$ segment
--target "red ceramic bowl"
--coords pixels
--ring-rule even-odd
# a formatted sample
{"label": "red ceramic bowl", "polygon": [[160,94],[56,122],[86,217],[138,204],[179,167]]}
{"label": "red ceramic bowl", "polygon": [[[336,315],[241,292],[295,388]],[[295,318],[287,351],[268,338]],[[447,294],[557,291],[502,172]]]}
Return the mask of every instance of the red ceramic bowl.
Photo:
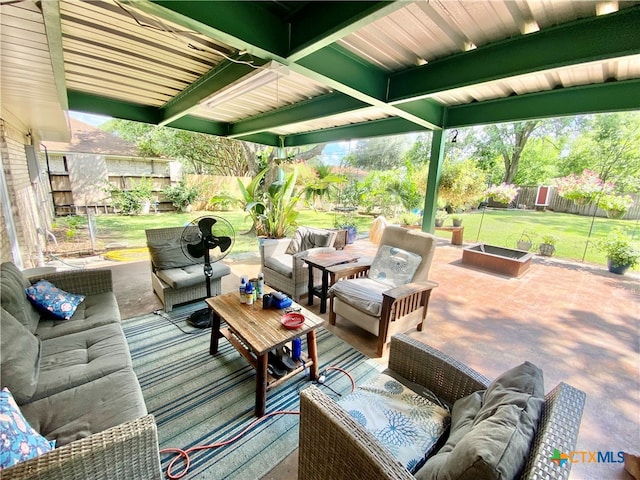
{"label": "red ceramic bowl", "polygon": [[288,329],[298,329],[305,323],[305,316],[299,313],[291,312],[286,314],[281,317],[281,322],[284,327]]}

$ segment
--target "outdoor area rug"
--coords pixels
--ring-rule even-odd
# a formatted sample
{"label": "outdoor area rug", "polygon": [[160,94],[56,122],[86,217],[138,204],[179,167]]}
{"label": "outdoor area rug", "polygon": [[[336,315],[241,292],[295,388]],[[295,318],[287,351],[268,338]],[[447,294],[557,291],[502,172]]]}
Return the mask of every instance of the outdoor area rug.
{"label": "outdoor area rug", "polygon": [[[205,307],[203,302],[176,308],[171,313],[149,314],[122,321],[130,349],[134,368],[140,382],[148,411],[154,415],[158,428],[160,448],[175,448],[186,449],[200,445],[208,445],[234,437],[254,421],[255,391],[255,372],[247,362],[225,339],[221,339],[218,355],[209,355],[210,329],[196,330],[186,325],[185,320],[193,311]],[[198,451],[191,454],[191,466],[185,479],[259,479],[298,447],[298,415],[277,415],[262,422],[237,441],[223,447]],[[380,371],[381,367],[322,327],[317,330],[317,341],[320,371],[329,366],[336,366],[347,370],[358,384]],[[275,410],[299,410],[299,391],[311,384],[306,371],[267,393],[267,414]],[[347,376],[337,371],[330,371],[325,386],[320,386],[329,396],[338,397],[331,389],[343,395],[351,391],[351,383]],[[162,453],[161,459],[164,472],[174,456]],[[177,462],[174,475],[182,468],[182,462]],[[303,337],[303,350],[307,348]]]}

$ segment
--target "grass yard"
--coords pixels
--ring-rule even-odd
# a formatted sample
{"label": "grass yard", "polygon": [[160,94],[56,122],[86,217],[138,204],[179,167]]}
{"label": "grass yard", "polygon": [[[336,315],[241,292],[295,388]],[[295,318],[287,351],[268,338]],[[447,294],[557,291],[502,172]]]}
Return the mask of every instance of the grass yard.
{"label": "grass yard", "polygon": [[[479,242],[512,248],[516,248],[517,242],[523,232],[527,233],[533,242],[532,251],[536,252],[543,235],[557,236],[556,257],[582,261],[584,256],[585,261],[603,265],[607,265],[605,255],[597,250],[594,243],[596,239],[605,237],[613,227],[623,227],[630,234],[635,233],[636,238],[640,237],[640,223],[636,221],[595,218],[590,240],[587,244],[592,221],[591,217],[563,213],[517,210],[487,209],[483,217],[481,210],[463,214],[464,238],[465,244]],[[251,227],[251,223],[244,212],[240,211],[221,212],[164,213],[134,216],[102,215],[96,217],[98,242],[103,246],[113,243],[124,243],[129,247],[146,247],[144,230],[149,228],[176,227],[183,226],[192,220],[204,215],[216,215],[226,218],[236,230],[236,241],[231,255],[257,252],[257,241],[254,233],[246,233]],[[298,218],[299,225],[333,228],[340,214],[310,210],[302,210]],[[361,233],[367,234],[374,219],[372,216],[356,216],[355,220]],[[449,239],[451,235],[446,232],[435,232],[440,237]],[[86,224],[86,219],[77,217],[80,222]],[[447,219],[444,225],[451,225],[451,220]]]}

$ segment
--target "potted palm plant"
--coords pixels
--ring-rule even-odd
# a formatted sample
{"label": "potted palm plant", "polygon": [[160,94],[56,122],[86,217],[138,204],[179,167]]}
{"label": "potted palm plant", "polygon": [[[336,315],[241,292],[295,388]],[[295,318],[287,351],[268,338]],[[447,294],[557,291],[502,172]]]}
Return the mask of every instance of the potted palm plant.
{"label": "potted palm plant", "polygon": [[632,268],[640,262],[640,247],[637,242],[633,242],[631,238],[619,229],[613,229],[607,237],[596,243],[597,247],[607,255],[607,265],[610,272],[622,275],[630,268]]}

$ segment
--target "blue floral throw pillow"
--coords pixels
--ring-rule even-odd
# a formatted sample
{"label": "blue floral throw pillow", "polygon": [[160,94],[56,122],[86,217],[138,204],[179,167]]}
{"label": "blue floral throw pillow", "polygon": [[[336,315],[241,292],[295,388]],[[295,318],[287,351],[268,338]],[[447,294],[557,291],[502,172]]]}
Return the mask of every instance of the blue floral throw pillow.
{"label": "blue floral throw pillow", "polygon": [[2,444],[0,451],[0,470],[14,465],[20,462],[34,458],[53,449],[55,445],[55,440],[50,441],[43,437],[34,429],[30,426],[20,411],[10,391],[5,386],[0,393],[0,441]]}
{"label": "blue floral throw pillow", "polygon": [[28,298],[38,308],[49,313],[53,316],[60,319],[70,319],[75,312],[79,304],[85,299],[85,295],[73,294],[69,293],[56,287],[51,283],[45,280],[41,280],[25,289]]}
{"label": "blue floral throw pillow", "polygon": [[338,402],[350,415],[369,431],[389,450],[392,455],[412,473],[418,470],[424,463],[433,450],[441,436],[446,432],[450,421],[450,416],[448,410],[411,390],[390,376],[381,373],[368,384],[361,386]]}

